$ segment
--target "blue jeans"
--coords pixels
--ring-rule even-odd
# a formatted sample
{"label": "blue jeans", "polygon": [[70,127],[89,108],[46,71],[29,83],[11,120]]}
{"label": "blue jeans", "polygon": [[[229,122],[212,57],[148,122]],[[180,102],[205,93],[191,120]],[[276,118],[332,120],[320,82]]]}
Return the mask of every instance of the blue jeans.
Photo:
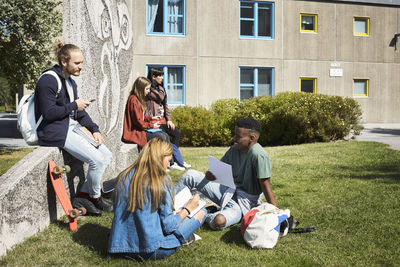
{"label": "blue jeans", "polygon": [[[186,217],[175,232],[174,234],[182,244],[205,222],[206,216],[204,216],[202,222],[198,221],[195,217],[190,218]],[[121,256],[134,260],[138,261],[147,260],[155,260],[162,259],[172,254],[177,251],[180,247],[170,248],[164,248],[160,247],[156,251],[148,253],[121,253]],[[206,210],[203,208],[204,213],[207,214]]]}
{"label": "blue jeans", "polygon": [[174,161],[175,162],[180,166],[182,167],[184,166],[184,162],[181,154],[179,149],[174,143],[170,142],[170,140],[169,136],[166,132],[162,131],[158,132],[150,133],[152,132],[146,132],[146,137],[148,142],[149,141],[154,138],[160,138],[160,139],[168,141],[172,145],[173,149],[173,160],[171,161],[171,165]]}
{"label": "blue jeans", "polygon": [[[194,170],[188,170],[181,178],[175,186],[175,192],[176,194],[180,191],[186,186],[190,189],[195,189],[203,194],[216,204],[220,205],[224,192],[229,188],[225,186],[214,182],[208,181],[205,177],[204,173]],[[236,196],[233,196],[222,210],[213,213],[206,216],[206,222],[212,229],[217,230],[221,230],[226,228],[234,224],[239,223],[242,217],[242,212],[240,207],[236,200]],[[226,220],[226,225],[220,229],[215,226],[213,222],[214,218],[219,214],[222,214]]]}
{"label": "blue jeans", "polygon": [[80,160],[89,164],[88,170],[87,174],[86,179],[80,191],[82,192],[89,193],[90,197],[97,198],[101,196],[101,187],[100,183],[104,172],[106,168],[109,164],[112,158],[112,154],[107,147],[103,144],[96,148],[87,141],[73,130],[75,126],[78,122],[76,121],[70,120],[70,123],[65,144],[63,148],[66,151],[74,157]]}

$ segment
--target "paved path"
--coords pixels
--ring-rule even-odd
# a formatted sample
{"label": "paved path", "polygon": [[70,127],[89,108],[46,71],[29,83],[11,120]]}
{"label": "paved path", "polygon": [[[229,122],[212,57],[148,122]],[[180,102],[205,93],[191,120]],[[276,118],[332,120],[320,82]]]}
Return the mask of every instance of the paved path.
{"label": "paved path", "polygon": [[21,135],[17,129],[17,118],[16,114],[4,113],[0,113],[0,148],[15,148],[28,147],[28,146],[23,139]]}
{"label": "paved path", "polygon": [[400,150],[400,123],[370,123],[368,124],[363,124],[364,129],[359,136],[356,136],[356,140],[363,141],[374,141],[384,143],[389,145],[393,149]]}

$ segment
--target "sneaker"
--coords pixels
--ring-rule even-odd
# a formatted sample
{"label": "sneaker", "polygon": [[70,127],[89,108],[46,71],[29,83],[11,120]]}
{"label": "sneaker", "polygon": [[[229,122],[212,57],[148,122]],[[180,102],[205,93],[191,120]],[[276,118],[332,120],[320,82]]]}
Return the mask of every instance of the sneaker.
{"label": "sneaker", "polygon": [[184,161],[183,167],[187,169],[191,168],[192,166],[189,164],[185,162]]}
{"label": "sneaker", "polygon": [[175,170],[184,171],[185,169],[186,168],[179,166],[175,161],[170,167],[170,169]]}
{"label": "sneaker", "polygon": [[219,209],[217,205],[213,204],[209,205],[205,207],[207,211],[208,214],[211,214],[217,212]]}
{"label": "sneaker", "polygon": [[100,209],[96,208],[94,204],[88,198],[84,197],[74,197],[72,201],[72,206],[77,209],[84,207],[87,210],[86,215],[99,216],[103,215],[102,214],[102,212]]}
{"label": "sneaker", "polygon": [[109,199],[111,200],[112,199],[113,191],[108,192],[104,192],[102,188],[101,190],[101,194],[102,198]]}
{"label": "sneaker", "polygon": [[113,205],[105,200],[103,199],[105,198],[100,197],[99,201],[93,202],[96,207],[97,208],[104,211],[112,212],[113,210]]}
{"label": "sneaker", "polygon": [[194,243],[196,239],[194,232],[193,234],[191,234],[188,238],[185,243],[182,244],[182,247],[188,246]]}

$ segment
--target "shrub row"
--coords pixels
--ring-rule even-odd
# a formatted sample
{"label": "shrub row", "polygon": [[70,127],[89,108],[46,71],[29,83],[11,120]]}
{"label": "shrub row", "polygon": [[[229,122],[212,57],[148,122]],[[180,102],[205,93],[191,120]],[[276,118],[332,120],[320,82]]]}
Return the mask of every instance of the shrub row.
{"label": "shrub row", "polygon": [[214,102],[210,109],[199,107],[181,106],[172,110],[172,118],[181,131],[182,135],[181,141],[182,145],[197,146],[224,146],[232,144],[232,139],[235,123],[238,118],[252,116],[262,124],[262,133],[259,140],[260,145],[284,145],[317,142],[324,142],[343,139],[352,129],[355,134],[359,134],[361,128],[359,124],[362,113],[359,105],[353,98],[296,92],[284,92],[273,97],[261,96],[240,102],[236,99],[225,99]]}

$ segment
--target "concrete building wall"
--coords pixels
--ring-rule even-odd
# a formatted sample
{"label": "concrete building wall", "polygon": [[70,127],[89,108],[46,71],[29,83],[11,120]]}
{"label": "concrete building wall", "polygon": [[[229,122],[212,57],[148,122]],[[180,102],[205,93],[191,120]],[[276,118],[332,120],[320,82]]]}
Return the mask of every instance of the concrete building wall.
{"label": "concrete building wall", "polygon": [[[285,1],[287,17],[284,21],[286,31],[284,35],[288,39],[285,43],[284,74],[285,84],[283,90],[288,91],[299,91],[299,77],[312,77],[317,78],[317,93],[353,97],[353,79],[369,79],[369,97],[354,97],[360,104],[363,111],[363,122],[398,122],[398,108],[400,96],[398,72],[400,56],[389,44],[395,33],[400,32],[399,23],[399,8],[368,5],[352,5],[340,3],[326,3],[311,1]],[[298,27],[293,27],[300,13],[318,14],[318,33],[301,33]],[[370,21],[370,34],[366,36],[353,36],[353,17],[368,17]],[[343,69],[343,76],[337,77],[330,77],[329,72],[333,68]],[[289,45],[297,42],[300,45],[294,46]]]}
{"label": "concrete building wall", "polygon": [[[146,35],[146,1],[134,1],[133,27],[134,59],[133,66],[135,77],[146,73],[146,64],[181,65],[186,66],[186,105],[199,105],[208,106],[213,102],[222,98],[239,98],[239,68],[244,66],[255,67],[274,67],[274,87],[275,93],[300,90],[300,77],[310,77],[317,78],[317,93],[353,97],[353,78],[369,79],[369,97],[355,97],[362,107],[364,122],[398,122],[397,109],[400,100],[397,71],[400,66],[400,56],[389,44],[395,33],[400,33],[400,8],[394,5],[379,5],[369,2],[368,4],[337,1],[317,1],[279,0],[273,1],[275,5],[274,39],[263,39],[241,38],[239,34],[239,0],[202,0],[192,1],[186,0],[186,36]],[[318,14],[318,33],[301,33],[300,28],[300,13]],[[370,36],[353,36],[353,17],[370,17]],[[338,77],[330,77],[330,69],[342,69],[343,75]]]}

